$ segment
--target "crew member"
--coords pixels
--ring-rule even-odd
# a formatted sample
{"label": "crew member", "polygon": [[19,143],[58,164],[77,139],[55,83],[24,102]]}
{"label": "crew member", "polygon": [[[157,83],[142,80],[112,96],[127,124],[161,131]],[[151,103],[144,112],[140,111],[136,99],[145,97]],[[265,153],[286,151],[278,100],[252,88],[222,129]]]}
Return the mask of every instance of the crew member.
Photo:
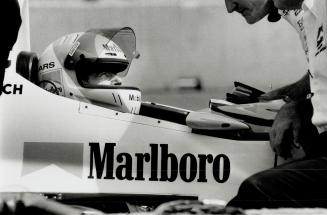
{"label": "crew member", "polygon": [[292,157],[292,148],[302,147],[306,154],[306,158],[258,173],[245,180],[241,185],[237,195],[227,205],[245,208],[304,207],[327,207],[327,152],[326,148],[327,140],[327,75],[326,24],[327,0],[225,0],[226,7],[229,13],[236,11],[242,15],[249,24],[255,23],[267,16],[269,21],[278,21],[277,11],[298,31],[308,63],[308,73],[296,83],[287,86],[270,92],[262,96],[262,99],[269,100],[287,96],[288,102],[281,108],[276,117],[270,133],[270,143],[273,150],[279,155],[285,158]]}
{"label": "crew member", "polygon": [[18,3],[17,0],[2,0],[1,3],[1,13],[0,18],[2,25],[1,24],[2,29],[2,33],[0,47],[0,94],[1,96],[3,86],[3,82],[6,68],[9,67],[10,63],[8,60],[8,57],[11,50],[17,39],[19,29],[22,21],[21,19],[20,12],[20,8]]}

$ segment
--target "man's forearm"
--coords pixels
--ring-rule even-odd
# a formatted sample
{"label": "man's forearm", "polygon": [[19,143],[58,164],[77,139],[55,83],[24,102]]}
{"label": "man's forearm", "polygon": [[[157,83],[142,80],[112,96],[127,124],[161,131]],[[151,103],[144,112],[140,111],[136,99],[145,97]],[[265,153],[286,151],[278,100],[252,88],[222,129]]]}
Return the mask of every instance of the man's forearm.
{"label": "man's forearm", "polygon": [[310,79],[309,74],[306,74],[306,75],[296,82],[292,84],[276,89],[269,92],[260,96],[259,100],[264,101],[279,99],[283,98],[288,97],[292,100],[296,101],[305,99],[308,94],[309,92],[310,94]]}
{"label": "man's forearm", "polygon": [[305,98],[310,92],[310,79],[309,74],[304,75],[301,79],[294,83],[281,88],[280,89],[284,95],[289,97],[293,100],[301,100]]}

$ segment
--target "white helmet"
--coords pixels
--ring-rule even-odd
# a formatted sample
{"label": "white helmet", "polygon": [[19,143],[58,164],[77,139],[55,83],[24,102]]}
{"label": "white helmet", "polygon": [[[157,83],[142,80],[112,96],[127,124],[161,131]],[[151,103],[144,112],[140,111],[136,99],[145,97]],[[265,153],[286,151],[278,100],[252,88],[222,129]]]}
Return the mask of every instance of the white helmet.
{"label": "white helmet", "polygon": [[119,111],[137,114],[139,113],[141,102],[141,93],[139,89],[135,87],[131,87],[121,86],[120,77],[126,76],[135,54],[136,42],[134,31],[130,28],[126,27],[121,29],[99,29],[91,30],[86,32],[74,33],[64,36],[49,45],[39,59],[38,68],[38,76],[39,86],[47,90],[56,94],[81,101],[95,104]]}

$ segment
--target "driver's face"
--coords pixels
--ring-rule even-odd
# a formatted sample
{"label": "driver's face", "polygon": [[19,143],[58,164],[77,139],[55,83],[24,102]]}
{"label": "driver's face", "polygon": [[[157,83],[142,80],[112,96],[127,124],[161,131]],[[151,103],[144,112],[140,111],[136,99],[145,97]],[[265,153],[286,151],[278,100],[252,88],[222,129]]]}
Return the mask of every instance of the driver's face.
{"label": "driver's face", "polygon": [[228,12],[231,13],[235,11],[241,14],[246,20],[249,24],[251,24],[255,23],[260,20],[268,14],[270,10],[270,7],[273,5],[272,0],[225,0],[225,4]]}
{"label": "driver's face", "polygon": [[96,74],[94,73],[89,75],[88,80],[88,84],[95,86],[108,86],[121,85],[122,83],[121,78],[119,77],[115,74],[107,72],[105,72]]}

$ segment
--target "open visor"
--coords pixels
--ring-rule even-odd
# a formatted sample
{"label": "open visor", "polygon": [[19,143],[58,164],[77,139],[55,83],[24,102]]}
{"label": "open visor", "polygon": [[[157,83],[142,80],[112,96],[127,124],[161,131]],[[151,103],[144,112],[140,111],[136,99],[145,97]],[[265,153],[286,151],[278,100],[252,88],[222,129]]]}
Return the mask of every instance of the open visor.
{"label": "open visor", "polygon": [[124,27],[126,28],[114,29],[92,29],[80,35],[74,42],[65,60],[64,64],[67,69],[72,69],[76,71],[76,75],[79,82],[91,73],[99,73],[108,72],[122,77],[126,76],[132,61],[136,53],[136,38],[134,32],[130,27]]}

